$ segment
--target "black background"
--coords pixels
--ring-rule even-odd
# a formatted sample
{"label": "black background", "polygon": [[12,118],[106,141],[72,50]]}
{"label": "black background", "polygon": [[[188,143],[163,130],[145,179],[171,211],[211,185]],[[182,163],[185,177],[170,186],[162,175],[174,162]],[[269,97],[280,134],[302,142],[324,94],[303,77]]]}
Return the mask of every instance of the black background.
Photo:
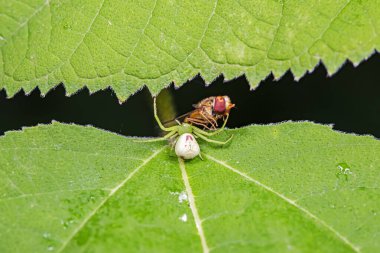
{"label": "black background", "polygon": [[[244,76],[225,82],[222,75],[207,86],[199,75],[179,88],[170,85],[158,95],[158,103],[170,97],[174,103],[178,116],[191,110],[193,104],[205,97],[213,95],[229,95],[237,108],[232,111],[227,127],[233,128],[253,124],[267,124],[291,120],[295,121],[306,120],[327,124],[334,124],[335,129],[347,132],[361,134],[370,134],[380,138],[380,55],[377,53],[355,68],[350,62],[345,63],[335,75],[328,77],[324,65],[319,65],[312,73],[305,75],[299,82],[295,81],[291,73],[286,73],[281,79],[276,81],[271,75],[258,86],[255,90],[251,90],[247,81]],[[6,131],[20,129],[25,126],[32,126],[42,123],[49,123],[53,120],[84,125],[91,125],[124,135],[135,136],[156,136],[159,132],[153,117],[152,104],[152,97],[148,89],[144,87],[121,105],[111,87],[91,94],[85,87],[71,96],[66,96],[64,85],[60,84],[42,97],[38,87],[27,96],[22,90],[12,97],[8,98],[5,90],[0,90],[0,136]],[[159,109],[164,110],[159,103]]]}

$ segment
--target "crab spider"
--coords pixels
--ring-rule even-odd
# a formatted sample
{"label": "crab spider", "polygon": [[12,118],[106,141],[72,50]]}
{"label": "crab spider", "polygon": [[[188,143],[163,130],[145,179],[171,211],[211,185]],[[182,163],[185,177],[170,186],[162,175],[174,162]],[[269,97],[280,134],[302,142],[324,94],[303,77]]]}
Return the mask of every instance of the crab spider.
{"label": "crab spider", "polygon": [[195,126],[191,125],[187,123],[178,123],[178,125],[170,127],[165,127],[161,122],[158,116],[157,111],[156,104],[156,100],[154,97],[154,116],[159,126],[163,131],[168,132],[165,136],[158,138],[147,140],[141,142],[149,142],[162,141],[178,137],[174,143],[175,147],[175,151],[176,155],[184,159],[191,159],[198,155],[202,158],[200,153],[200,149],[195,137],[202,139],[208,142],[220,145],[225,145],[232,139],[233,135],[225,141],[219,141],[208,138],[210,136],[220,133],[224,128],[227,122],[229,116],[228,114],[221,128],[215,131],[211,132],[207,132]]}

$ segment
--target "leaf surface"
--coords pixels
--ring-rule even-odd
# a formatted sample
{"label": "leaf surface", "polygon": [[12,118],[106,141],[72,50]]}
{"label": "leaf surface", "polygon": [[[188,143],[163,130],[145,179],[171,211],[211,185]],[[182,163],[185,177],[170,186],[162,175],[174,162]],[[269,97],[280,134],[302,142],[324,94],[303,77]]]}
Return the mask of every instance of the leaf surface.
{"label": "leaf surface", "polygon": [[139,143],[127,138],[93,128],[55,123],[51,125],[28,128],[21,132],[10,132],[0,139],[0,252],[7,252],[232,252],[376,252],[380,250],[380,217],[379,171],[380,157],[380,142],[371,137],[350,135],[332,131],[329,127],[308,123],[287,123],[277,125],[255,126],[225,131],[219,138],[223,139],[233,132],[234,138],[229,146],[221,148],[200,141],[205,160],[195,159],[184,163],[177,160],[165,143]]}
{"label": "leaf surface", "polygon": [[125,99],[146,83],[152,92],[156,93],[171,82],[180,84],[199,73],[209,82],[222,73],[229,79],[245,73],[253,88],[272,71],[277,78],[290,68],[298,79],[322,60],[330,73],[334,73],[348,57],[356,64],[370,55],[380,44],[380,0],[359,0],[283,1],[252,0],[230,1],[225,0],[205,1],[179,1],[162,0],[146,1],[100,0],[66,1],[44,0],[10,0],[0,2],[0,87],[6,88],[10,96],[23,87],[27,92],[38,85],[43,93],[63,81],[69,94],[86,85],[93,91],[112,85],[120,99]]}

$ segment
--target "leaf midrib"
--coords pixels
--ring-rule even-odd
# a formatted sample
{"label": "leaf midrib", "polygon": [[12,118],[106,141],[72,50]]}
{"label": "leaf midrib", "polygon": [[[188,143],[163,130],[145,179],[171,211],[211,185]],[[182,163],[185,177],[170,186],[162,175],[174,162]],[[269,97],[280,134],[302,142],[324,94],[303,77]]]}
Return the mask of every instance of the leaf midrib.
{"label": "leaf midrib", "polygon": [[194,220],[195,224],[201,243],[203,251],[203,253],[208,253],[210,252],[210,248],[208,246],[207,242],[202,225],[202,220],[199,215],[195,202],[194,194],[193,194],[188,175],[186,171],[185,164],[184,160],[182,158],[178,158],[179,166],[181,171],[183,182],[185,186],[186,192],[188,196],[189,206],[191,210]]}

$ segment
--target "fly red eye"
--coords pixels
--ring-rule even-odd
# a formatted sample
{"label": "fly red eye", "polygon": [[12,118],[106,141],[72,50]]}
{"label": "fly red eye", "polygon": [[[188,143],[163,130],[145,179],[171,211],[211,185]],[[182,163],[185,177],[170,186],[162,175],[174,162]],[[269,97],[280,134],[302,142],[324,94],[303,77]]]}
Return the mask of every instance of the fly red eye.
{"label": "fly red eye", "polygon": [[214,103],[214,108],[213,108],[216,113],[224,113],[226,109],[226,103],[224,97],[219,96],[221,97],[216,97]]}

